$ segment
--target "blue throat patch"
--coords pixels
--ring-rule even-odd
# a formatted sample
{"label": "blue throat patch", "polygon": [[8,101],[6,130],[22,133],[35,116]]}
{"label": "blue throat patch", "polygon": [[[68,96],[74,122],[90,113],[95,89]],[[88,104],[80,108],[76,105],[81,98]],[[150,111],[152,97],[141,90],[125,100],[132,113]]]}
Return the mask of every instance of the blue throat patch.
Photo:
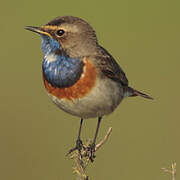
{"label": "blue throat patch", "polygon": [[83,62],[79,59],[75,59],[71,58],[66,55],[64,55],[66,53],[62,53],[63,55],[61,55],[56,52],[60,50],[60,43],[53,39],[47,36],[43,35],[42,36],[42,42],[41,47],[44,54],[44,58],[43,63],[42,65],[44,78],[54,87],[56,87],[63,88],[72,86],[75,83],[79,80],[83,71]]}

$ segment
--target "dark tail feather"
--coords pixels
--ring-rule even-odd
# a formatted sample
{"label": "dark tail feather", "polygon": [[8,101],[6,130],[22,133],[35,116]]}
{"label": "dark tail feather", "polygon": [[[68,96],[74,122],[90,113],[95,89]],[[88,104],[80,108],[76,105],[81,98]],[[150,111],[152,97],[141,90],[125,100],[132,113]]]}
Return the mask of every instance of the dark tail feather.
{"label": "dark tail feather", "polygon": [[153,98],[148,95],[134,89],[130,87],[128,87],[129,92],[131,92],[131,93],[130,97],[139,96],[149,99],[153,100]]}

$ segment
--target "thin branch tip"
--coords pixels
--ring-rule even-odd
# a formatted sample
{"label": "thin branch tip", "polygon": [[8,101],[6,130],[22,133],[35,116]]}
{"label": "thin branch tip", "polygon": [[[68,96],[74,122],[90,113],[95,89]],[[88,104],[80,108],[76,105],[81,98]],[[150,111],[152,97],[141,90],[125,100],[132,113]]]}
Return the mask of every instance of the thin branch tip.
{"label": "thin branch tip", "polygon": [[109,128],[106,134],[102,140],[96,145],[95,150],[96,152],[104,143],[105,145],[105,143],[108,139],[112,131],[112,127],[109,127]]}
{"label": "thin branch tip", "polygon": [[172,180],[176,180],[176,162],[172,163],[172,164],[170,169],[166,168],[162,168],[160,169],[167,173],[171,174],[172,178]]}

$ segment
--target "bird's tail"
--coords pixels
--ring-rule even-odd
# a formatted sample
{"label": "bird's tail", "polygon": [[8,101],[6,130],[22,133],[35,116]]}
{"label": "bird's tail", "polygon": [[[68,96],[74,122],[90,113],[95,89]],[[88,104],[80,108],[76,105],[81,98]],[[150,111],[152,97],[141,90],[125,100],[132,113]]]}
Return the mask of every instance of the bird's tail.
{"label": "bird's tail", "polygon": [[150,96],[141,92],[134,89],[130,87],[129,86],[127,90],[130,97],[138,96],[142,96],[141,97],[153,100],[154,99]]}

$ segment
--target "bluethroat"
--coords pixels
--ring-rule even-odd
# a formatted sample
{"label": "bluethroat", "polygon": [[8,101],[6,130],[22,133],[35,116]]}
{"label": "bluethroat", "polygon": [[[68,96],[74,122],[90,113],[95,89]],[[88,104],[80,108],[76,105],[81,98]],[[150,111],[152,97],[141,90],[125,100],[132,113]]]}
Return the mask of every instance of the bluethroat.
{"label": "bluethroat", "polygon": [[80,18],[71,16],[64,16],[62,17],[58,17],[40,27],[27,26],[25,29],[38,33],[42,39],[41,47],[44,54],[42,65],[43,77],[44,85],[50,98],[59,108],[68,113],[81,118],[80,122],[80,126],[75,148],[71,149],[69,153],[75,150],[81,152],[83,145],[80,137],[83,119],[98,117],[97,127],[93,141],[89,148],[90,148],[90,160],[93,161],[94,157],[96,139],[98,134],[99,127],[103,116],[112,113],[122,100],[128,97],[140,96],[149,99],[153,98],[143,93],[132,88],[128,84],[128,80],[122,69],[108,51],[101,46],[98,42],[96,34],[92,27],[87,22]]}

